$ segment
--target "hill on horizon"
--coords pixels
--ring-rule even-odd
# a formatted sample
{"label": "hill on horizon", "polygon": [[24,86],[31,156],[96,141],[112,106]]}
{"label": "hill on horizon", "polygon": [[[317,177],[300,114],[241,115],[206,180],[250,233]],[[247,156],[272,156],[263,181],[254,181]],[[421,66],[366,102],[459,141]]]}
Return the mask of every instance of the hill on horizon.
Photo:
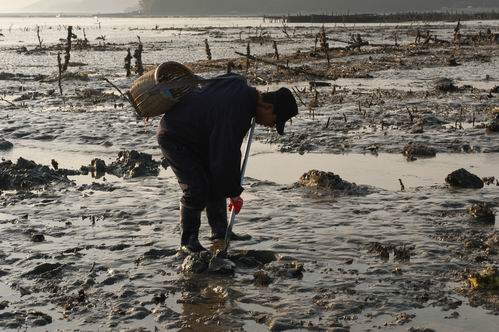
{"label": "hill on horizon", "polygon": [[286,14],[307,13],[376,13],[422,11],[433,11],[445,8],[465,8],[470,7],[475,8],[479,7],[486,8],[499,8],[499,0],[421,0],[417,1],[409,0],[305,0],[224,0],[141,0],[140,3],[144,13],[153,14],[180,15],[205,15],[228,14]]}
{"label": "hill on horizon", "polygon": [[416,1],[408,0],[275,0],[147,0],[40,0],[22,9],[26,12],[50,12],[117,13],[135,10],[141,8],[143,13],[162,15],[251,15],[274,14],[321,13],[376,13],[442,10],[444,8],[499,8],[499,0],[422,0]]}

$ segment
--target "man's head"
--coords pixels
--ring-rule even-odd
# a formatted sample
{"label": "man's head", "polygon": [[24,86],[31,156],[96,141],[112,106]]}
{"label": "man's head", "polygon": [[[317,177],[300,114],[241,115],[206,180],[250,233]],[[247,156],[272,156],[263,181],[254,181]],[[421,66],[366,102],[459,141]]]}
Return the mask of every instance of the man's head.
{"label": "man's head", "polygon": [[286,88],[282,88],[276,91],[266,93],[262,93],[257,104],[256,115],[256,122],[261,125],[268,127],[276,127],[277,132],[281,135],[283,135],[286,122],[298,114],[298,109],[296,101],[291,91]]}

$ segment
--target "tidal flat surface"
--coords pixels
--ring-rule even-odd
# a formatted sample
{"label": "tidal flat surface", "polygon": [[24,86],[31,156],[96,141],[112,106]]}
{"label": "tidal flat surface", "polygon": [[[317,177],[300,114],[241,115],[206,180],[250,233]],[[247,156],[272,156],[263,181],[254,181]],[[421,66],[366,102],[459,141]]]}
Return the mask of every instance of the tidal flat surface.
{"label": "tidal flat surface", "polygon": [[[441,331],[496,331],[499,321],[498,289],[471,290],[467,281],[470,274],[498,264],[499,236],[496,224],[478,222],[467,211],[473,204],[486,203],[495,214],[499,205],[499,187],[494,180],[480,189],[451,188],[444,180],[448,174],[462,167],[481,178],[499,178],[499,134],[492,129],[498,115],[499,45],[482,39],[473,44],[472,37],[489,29],[498,33],[498,21],[462,22],[462,46],[452,43],[454,23],[363,25],[325,25],[329,41],[330,65],[314,39],[322,26],[264,23],[258,18],[171,18],[155,19],[81,18],[2,18],[0,24],[0,137],[14,146],[0,151],[0,158],[15,162],[21,157],[52,168],[54,159],[60,169],[78,170],[98,157],[110,165],[122,150],[137,150],[162,159],[154,136],[158,118],[145,123],[137,119],[128,103],[102,78],[107,78],[125,92],[136,77],[126,78],[123,66],[127,48],[136,49],[139,35],[144,46],[143,60],[147,68],[169,60],[187,63],[197,73],[206,77],[224,73],[229,61],[261,91],[281,86],[293,86],[300,104],[300,113],[283,138],[264,128],[258,128],[246,178],[245,203],[234,230],[252,234],[251,242],[233,242],[231,251],[252,250],[259,256],[271,252],[277,261],[258,264],[237,264],[234,276],[182,273],[182,259],[175,254],[179,240],[178,210],[179,188],[170,169],[160,170],[159,175],[125,179],[109,174],[67,174],[68,181],[54,182],[35,188],[0,189],[0,330],[58,330],[192,331],[266,330],[397,331],[425,328]],[[332,172],[367,189],[359,194],[296,185],[303,173],[313,169]],[[66,25],[73,25],[78,39],[82,39],[84,28],[89,45],[72,50],[71,65],[62,81],[62,97],[57,84],[57,52],[64,52]],[[284,70],[257,60],[246,71],[246,60],[235,55],[234,51],[245,53],[248,41],[254,56],[283,65]],[[403,155],[409,143],[423,145],[435,156]],[[354,50],[345,47],[358,32],[370,44]],[[426,45],[414,43],[417,29],[437,37]],[[203,215],[201,241],[215,250],[220,244],[210,244],[208,227]],[[204,39],[210,43],[213,60],[206,60]],[[265,282],[255,276],[260,270],[271,278]],[[272,44],[276,40],[281,57],[277,61]],[[37,41],[36,26],[40,26],[42,48]],[[442,78],[450,78],[452,85],[437,83]],[[325,83],[311,88],[310,81]]]}

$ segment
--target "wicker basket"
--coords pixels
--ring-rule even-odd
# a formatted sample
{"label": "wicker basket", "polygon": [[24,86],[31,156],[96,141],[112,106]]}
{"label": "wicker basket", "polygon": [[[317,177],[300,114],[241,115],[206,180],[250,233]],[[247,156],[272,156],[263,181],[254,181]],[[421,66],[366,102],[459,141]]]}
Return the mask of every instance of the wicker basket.
{"label": "wicker basket", "polygon": [[184,96],[189,93],[196,84],[198,80],[192,71],[182,64],[175,62],[165,62],[157,67],[157,68],[147,72],[135,81],[129,91],[126,93],[130,102],[137,113],[139,117],[148,118],[163,114],[169,110]]}

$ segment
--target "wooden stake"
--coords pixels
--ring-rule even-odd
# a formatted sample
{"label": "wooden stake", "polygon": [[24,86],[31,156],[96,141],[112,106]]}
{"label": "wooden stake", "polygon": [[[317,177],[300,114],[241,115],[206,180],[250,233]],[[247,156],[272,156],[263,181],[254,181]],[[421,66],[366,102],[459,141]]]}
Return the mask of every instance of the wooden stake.
{"label": "wooden stake", "polygon": [[64,63],[62,69],[64,73],[68,68],[71,56],[70,51],[71,53],[72,43],[73,34],[72,32],[73,28],[72,26],[68,26],[67,31],[68,31],[66,48],[65,49]]}
{"label": "wooden stake", "polygon": [[131,75],[131,59],[134,57],[132,57],[130,48],[128,48],[127,51],[127,56],[125,58],[125,64],[124,68],[126,69],[126,77],[130,77]]}
{"label": "wooden stake", "polygon": [[398,179],[401,187],[401,191],[404,191],[405,189],[405,187],[401,179]]}
{"label": "wooden stake", "polygon": [[62,84],[62,76],[63,68],[61,56],[61,55],[60,51],[57,56],[58,66],[58,85],[61,96],[63,95]]}
{"label": "wooden stake", "polygon": [[212,60],[212,56],[210,47],[207,39],[204,40],[205,46],[205,50],[207,57],[207,58],[210,62]]}

